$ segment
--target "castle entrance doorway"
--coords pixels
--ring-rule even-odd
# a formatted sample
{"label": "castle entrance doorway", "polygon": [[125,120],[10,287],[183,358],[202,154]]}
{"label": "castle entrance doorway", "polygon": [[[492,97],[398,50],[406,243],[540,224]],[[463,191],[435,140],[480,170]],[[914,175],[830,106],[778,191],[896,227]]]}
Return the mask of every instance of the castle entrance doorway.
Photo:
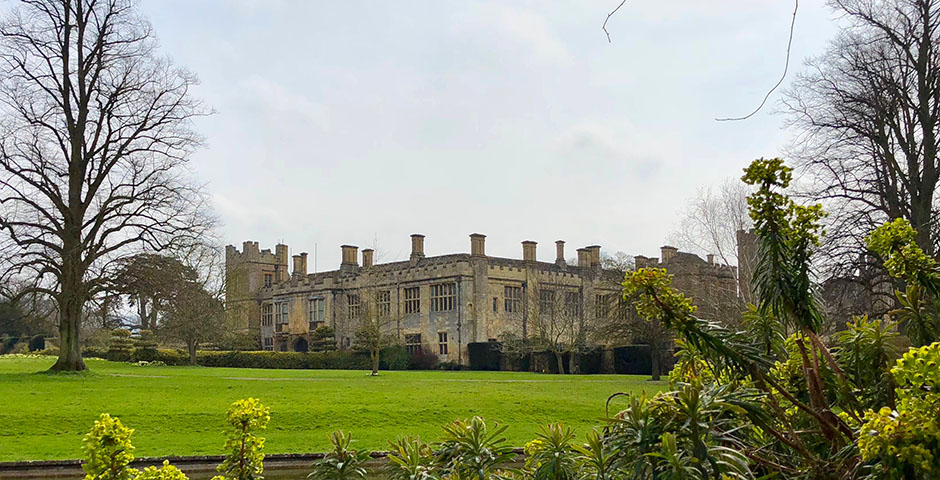
{"label": "castle entrance doorway", "polygon": [[307,340],[301,337],[294,342],[293,349],[296,352],[300,352],[304,353],[308,352],[309,348],[309,344],[308,344]]}

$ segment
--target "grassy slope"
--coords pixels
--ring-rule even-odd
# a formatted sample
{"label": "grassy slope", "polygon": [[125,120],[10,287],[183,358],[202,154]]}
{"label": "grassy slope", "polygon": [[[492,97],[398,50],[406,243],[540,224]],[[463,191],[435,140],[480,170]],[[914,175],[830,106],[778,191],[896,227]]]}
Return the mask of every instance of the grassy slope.
{"label": "grassy slope", "polygon": [[101,411],[120,417],[125,424],[137,430],[133,438],[137,456],[221,454],[224,411],[233,400],[253,396],[271,407],[272,419],[266,432],[266,453],[324,451],[328,432],[337,429],[349,430],[360,447],[385,450],[387,441],[403,435],[419,435],[426,440],[437,440],[441,424],[475,415],[510,425],[507,438],[518,446],[533,438],[539,426],[557,420],[573,427],[579,436],[599,423],[607,396],[618,391],[658,390],[663,385],[649,382],[643,377],[619,376],[559,376],[506,372],[384,372],[375,379],[360,371],[332,371],[270,370],[185,367],[141,367],[92,359],[87,361],[91,374],[35,374],[51,366],[53,359],[0,357],[0,461],[80,458],[81,438]]}

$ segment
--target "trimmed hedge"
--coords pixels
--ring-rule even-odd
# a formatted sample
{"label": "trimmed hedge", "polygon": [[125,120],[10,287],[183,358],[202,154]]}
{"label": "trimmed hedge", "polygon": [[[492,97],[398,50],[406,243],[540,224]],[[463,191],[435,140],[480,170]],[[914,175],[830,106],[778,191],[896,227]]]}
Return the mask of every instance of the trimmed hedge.
{"label": "trimmed hedge", "polygon": [[499,342],[472,342],[467,345],[467,350],[469,358],[470,370],[481,370],[496,371],[500,370],[500,363],[502,354]]}
{"label": "trimmed hedge", "polygon": [[[262,351],[198,351],[197,356],[197,365],[213,367],[280,369],[369,369],[368,356],[359,353],[348,351],[320,352],[309,353]],[[179,350],[163,349],[151,350],[147,349],[141,352],[148,358],[137,358],[138,351],[131,354],[129,361],[133,362],[146,361],[150,362],[158,361],[170,366],[190,365],[188,353]],[[114,352],[98,348],[89,347],[82,350],[83,356],[118,361],[127,361],[124,352]]]}

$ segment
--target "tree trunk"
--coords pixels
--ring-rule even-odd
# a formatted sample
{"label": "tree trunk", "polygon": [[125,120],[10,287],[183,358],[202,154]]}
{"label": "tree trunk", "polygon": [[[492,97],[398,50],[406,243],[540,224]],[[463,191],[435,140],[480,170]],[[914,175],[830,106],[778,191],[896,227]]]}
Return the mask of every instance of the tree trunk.
{"label": "tree trunk", "polygon": [[190,361],[190,365],[197,365],[197,350],[198,344],[195,342],[187,342],[187,348],[189,353]]}
{"label": "tree trunk", "polygon": [[372,371],[371,376],[378,376],[380,353],[378,349],[374,349],[370,351],[372,367]]}
{"label": "tree trunk", "polygon": [[565,374],[565,371],[563,361],[563,354],[560,352],[554,352],[556,359],[558,371],[559,374]]}
{"label": "tree trunk", "polygon": [[569,354],[568,371],[571,374],[579,373],[577,368],[576,355],[574,351]]}
{"label": "tree trunk", "polygon": [[81,346],[79,336],[79,331],[82,309],[84,302],[72,295],[63,292],[59,302],[60,317],[59,322],[60,346],[58,361],[49,369],[53,371],[81,371],[87,368],[81,356]]}

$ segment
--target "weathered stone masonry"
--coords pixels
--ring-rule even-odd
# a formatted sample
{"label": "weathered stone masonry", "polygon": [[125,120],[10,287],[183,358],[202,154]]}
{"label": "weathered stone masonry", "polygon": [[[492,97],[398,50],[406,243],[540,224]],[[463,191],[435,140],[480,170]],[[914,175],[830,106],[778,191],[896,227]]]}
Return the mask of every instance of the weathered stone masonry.
{"label": "weathered stone masonry", "polygon": [[[470,234],[470,252],[429,257],[424,254],[424,235],[416,234],[411,236],[412,250],[408,260],[374,265],[372,249],[359,250],[357,246],[343,245],[341,266],[337,270],[308,274],[306,252],[293,256],[293,271],[288,273],[288,246],[279,244],[274,251],[258,249],[257,242],[245,242],[240,253],[234,245],[226,248],[226,262],[229,277],[227,295],[230,320],[237,329],[260,333],[263,349],[283,351],[306,351],[312,340],[310,334],[322,323],[334,328],[339,349],[354,345],[354,334],[363,308],[382,309],[392,320],[386,328],[410,349],[427,348],[442,359],[467,363],[467,343],[492,341],[509,332],[525,338],[539,309],[539,292],[551,291],[567,301],[578,302],[577,309],[588,322],[603,314],[597,302],[616,298],[620,294],[619,273],[601,268],[600,245],[579,248],[577,265],[566,264],[564,241],[556,241],[556,259],[554,263],[536,261],[536,241],[522,241],[522,260],[494,257],[485,254],[485,235]],[[674,256],[672,247],[663,247],[663,261],[637,256],[638,266],[655,265],[677,270],[699,294],[736,289],[733,268],[708,264],[695,255],[680,253]],[[677,285],[683,282],[677,275]]]}

